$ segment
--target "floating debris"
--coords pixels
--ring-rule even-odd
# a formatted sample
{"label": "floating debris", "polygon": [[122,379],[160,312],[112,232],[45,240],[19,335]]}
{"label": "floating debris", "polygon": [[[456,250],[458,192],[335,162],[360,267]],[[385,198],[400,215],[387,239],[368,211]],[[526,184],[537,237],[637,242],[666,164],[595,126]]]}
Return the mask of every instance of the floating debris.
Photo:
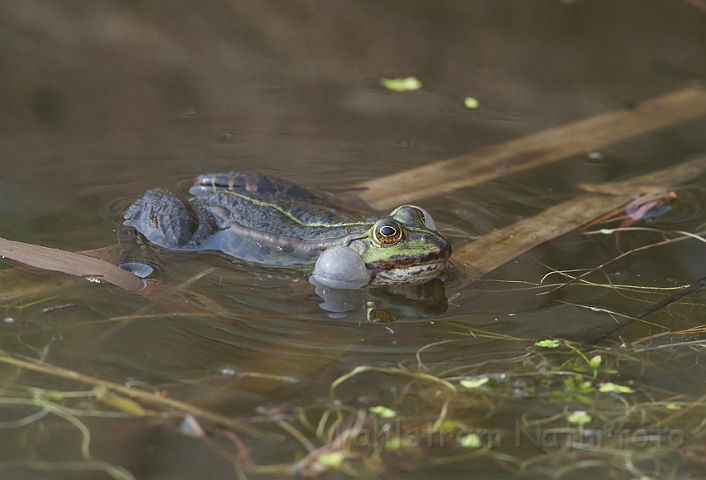
{"label": "floating debris", "polygon": [[372,413],[382,418],[393,418],[397,416],[397,412],[389,408],[382,406],[377,406],[373,407],[370,407],[369,410]]}
{"label": "floating debris", "polygon": [[543,340],[536,342],[535,341],[535,346],[541,347],[544,348],[558,348],[561,344],[562,343],[558,340],[546,339],[547,340]]}
{"label": "floating debris", "polygon": [[399,92],[410,91],[415,91],[421,89],[422,83],[415,77],[412,76],[404,78],[396,78],[392,79],[388,78],[382,78],[380,81],[381,85],[390,90]]}
{"label": "floating debris", "polygon": [[469,109],[477,109],[480,105],[479,101],[475,98],[471,97],[465,97],[464,102],[465,107]]}
{"label": "floating debris", "polygon": [[592,418],[586,411],[575,411],[567,417],[567,421],[573,424],[579,425],[583,425],[591,422]]}

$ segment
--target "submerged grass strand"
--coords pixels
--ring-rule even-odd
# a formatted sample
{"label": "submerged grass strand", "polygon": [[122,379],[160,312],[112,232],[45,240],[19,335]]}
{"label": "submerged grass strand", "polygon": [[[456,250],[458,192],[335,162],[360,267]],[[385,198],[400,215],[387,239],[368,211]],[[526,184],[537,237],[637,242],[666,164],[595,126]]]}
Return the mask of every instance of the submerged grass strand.
{"label": "submerged grass strand", "polygon": [[[565,283],[545,292],[539,293],[538,295],[550,294],[562,289],[581,280],[596,271],[604,268],[630,255],[653,248],[666,245],[691,238],[695,238],[701,241],[705,241],[701,235],[706,232],[700,232],[696,234],[680,231],[674,233],[679,233],[683,235],[682,237],[674,238],[635,248],[616,256],[600,265],[589,270]],[[650,228],[641,228],[638,230],[646,231],[650,231],[662,233],[672,233]],[[610,229],[611,232],[620,231],[633,231],[639,229],[633,228],[624,228],[622,229]],[[585,235],[600,233],[604,233],[602,230],[597,232],[586,232]]]}
{"label": "submerged grass strand", "polygon": [[[272,435],[251,428],[226,416],[183,402],[160,396],[138,389],[130,388],[125,386],[86,375],[29,358],[20,358],[16,355],[12,356],[5,352],[0,350],[0,362],[22,368],[103,388],[136,399],[171,408],[203,418],[223,426],[247,433],[257,438],[272,437]],[[276,434],[276,440],[282,437]]]}
{"label": "submerged grass strand", "polygon": [[347,374],[340,377],[333,382],[330,387],[330,399],[335,402],[335,391],[338,386],[353,377],[364,372],[376,372],[397,375],[404,375],[415,379],[429,382],[439,384],[447,388],[452,394],[450,398],[446,398],[443,404],[439,414],[432,428],[437,431],[444,421],[446,417],[451,399],[457,392],[456,386],[441,378],[425,373],[408,371],[397,368],[378,367],[368,366],[359,366]]}
{"label": "submerged grass strand", "polygon": [[48,406],[44,406],[41,410],[35,413],[14,421],[10,421],[0,422],[0,429],[10,429],[22,427],[31,423],[39,420],[47,415],[52,410]]}
{"label": "submerged grass strand", "polygon": [[432,375],[420,372],[415,372],[403,370],[396,368],[365,366],[360,366],[355,368],[350,372],[336,379],[330,386],[330,397],[332,401],[335,401],[335,391],[338,386],[353,377],[364,372],[376,372],[397,375],[402,375],[411,377],[422,380],[440,384],[444,386],[455,394],[457,391],[456,387],[452,384],[445,380]]}
{"label": "submerged grass strand", "polygon": [[0,471],[5,468],[19,466],[35,470],[46,471],[74,471],[78,472],[95,471],[102,471],[117,480],[136,480],[134,476],[128,471],[122,468],[101,461],[79,462],[55,462],[32,460],[18,462],[10,462],[0,463]]}
{"label": "submerged grass strand", "polygon": [[706,276],[693,283],[686,288],[679,291],[649,306],[641,311],[632,318],[627,318],[608,328],[602,331],[585,341],[585,345],[594,345],[606,337],[631,324],[635,321],[653,313],[691,293],[696,291],[706,286]]}

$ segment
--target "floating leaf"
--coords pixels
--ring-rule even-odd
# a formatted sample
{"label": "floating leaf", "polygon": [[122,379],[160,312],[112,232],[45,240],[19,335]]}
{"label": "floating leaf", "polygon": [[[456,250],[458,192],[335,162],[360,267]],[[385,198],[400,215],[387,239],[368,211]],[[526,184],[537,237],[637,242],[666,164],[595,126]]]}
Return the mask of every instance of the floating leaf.
{"label": "floating leaf", "polygon": [[476,448],[482,446],[480,437],[476,434],[467,434],[460,437],[458,442],[460,446],[467,448]]}
{"label": "floating leaf", "polygon": [[574,411],[567,419],[567,421],[573,424],[579,425],[583,425],[589,423],[593,418],[584,411]]}
{"label": "floating leaf", "polygon": [[377,415],[382,418],[394,418],[398,413],[393,410],[383,406],[376,406],[374,407],[370,407],[369,410],[372,413]]}
{"label": "floating leaf", "polygon": [[464,104],[466,108],[471,109],[477,109],[479,106],[479,102],[476,98],[470,97],[466,97],[464,100]]}
{"label": "floating leaf", "polygon": [[390,90],[400,92],[409,91],[413,91],[417,90],[421,88],[422,84],[417,78],[411,76],[406,78],[395,78],[391,79],[387,78],[383,78],[379,81],[384,87]]}
{"label": "floating leaf", "polygon": [[318,462],[328,467],[335,468],[340,467],[343,462],[345,458],[344,453],[336,451],[338,452],[322,453],[318,458]]}
{"label": "floating leaf", "polygon": [[489,379],[488,377],[482,377],[477,379],[469,380],[462,380],[459,382],[461,386],[466,387],[464,388],[473,389],[478,388],[488,383]]}
{"label": "floating leaf", "polygon": [[385,443],[385,449],[389,451],[394,451],[400,449],[402,446],[402,441],[397,437],[391,439]]}
{"label": "floating leaf", "polygon": [[409,439],[403,439],[399,437],[394,437],[385,443],[385,448],[389,451],[393,451],[401,449],[407,449],[413,446],[413,442]]}
{"label": "floating leaf", "polygon": [[535,345],[539,347],[546,348],[558,348],[561,344],[562,343],[558,340],[557,340],[548,339],[536,342],[535,341]]}
{"label": "floating leaf", "polygon": [[625,393],[632,393],[635,391],[631,387],[619,385],[615,384],[611,382],[605,383],[599,383],[599,391],[602,392]]}
{"label": "floating leaf", "polygon": [[589,360],[589,364],[591,368],[596,369],[600,366],[602,362],[602,358],[600,355],[596,355]]}
{"label": "floating leaf", "polygon": [[452,431],[456,429],[456,425],[453,421],[449,420],[444,420],[439,427],[440,432],[441,431]]}

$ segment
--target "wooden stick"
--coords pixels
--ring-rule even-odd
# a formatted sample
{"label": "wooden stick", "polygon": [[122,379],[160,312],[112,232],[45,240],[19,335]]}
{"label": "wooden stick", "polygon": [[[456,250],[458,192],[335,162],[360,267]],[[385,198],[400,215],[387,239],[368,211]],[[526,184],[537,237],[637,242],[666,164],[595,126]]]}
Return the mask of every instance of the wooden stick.
{"label": "wooden stick", "polygon": [[407,203],[415,203],[421,199],[438,195],[560,160],[610,144],[706,115],[706,91],[689,88],[641,102],[636,108],[603,114],[474,151],[457,157],[406,170],[398,173],[361,183],[356,186],[366,190],[360,196],[372,206],[381,210],[388,209]]}
{"label": "wooden stick", "polygon": [[618,184],[623,193],[615,195],[586,194],[559,205],[552,207],[537,215],[485,235],[454,252],[453,258],[463,266],[462,273],[467,284],[537,246],[545,242],[575,230],[610,211],[616,210],[634,201],[635,197],[641,195],[647,185],[652,186],[661,185],[666,192],[672,186],[706,172],[706,157],[701,157],[669,168],[646,174]]}

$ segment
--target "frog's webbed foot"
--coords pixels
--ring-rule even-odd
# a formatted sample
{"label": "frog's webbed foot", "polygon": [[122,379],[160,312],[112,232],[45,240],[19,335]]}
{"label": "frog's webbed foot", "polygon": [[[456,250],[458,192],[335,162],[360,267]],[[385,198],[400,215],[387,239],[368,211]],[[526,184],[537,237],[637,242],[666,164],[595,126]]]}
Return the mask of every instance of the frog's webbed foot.
{"label": "frog's webbed foot", "polygon": [[162,266],[160,261],[154,253],[149,244],[142,239],[137,233],[134,227],[118,224],[116,227],[116,234],[120,248],[120,252],[118,262],[118,266],[133,273],[141,278],[145,278],[152,274],[155,270],[162,270]]}
{"label": "frog's webbed foot", "polygon": [[198,221],[199,215],[191,204],[183,200],[175,194],[165,189],[155,189],[147,192],[129,208],[124,217],[124,225],[131,226],[137,229],[150,242],[168,249],[180,249],[191,240],[199,225]]}

